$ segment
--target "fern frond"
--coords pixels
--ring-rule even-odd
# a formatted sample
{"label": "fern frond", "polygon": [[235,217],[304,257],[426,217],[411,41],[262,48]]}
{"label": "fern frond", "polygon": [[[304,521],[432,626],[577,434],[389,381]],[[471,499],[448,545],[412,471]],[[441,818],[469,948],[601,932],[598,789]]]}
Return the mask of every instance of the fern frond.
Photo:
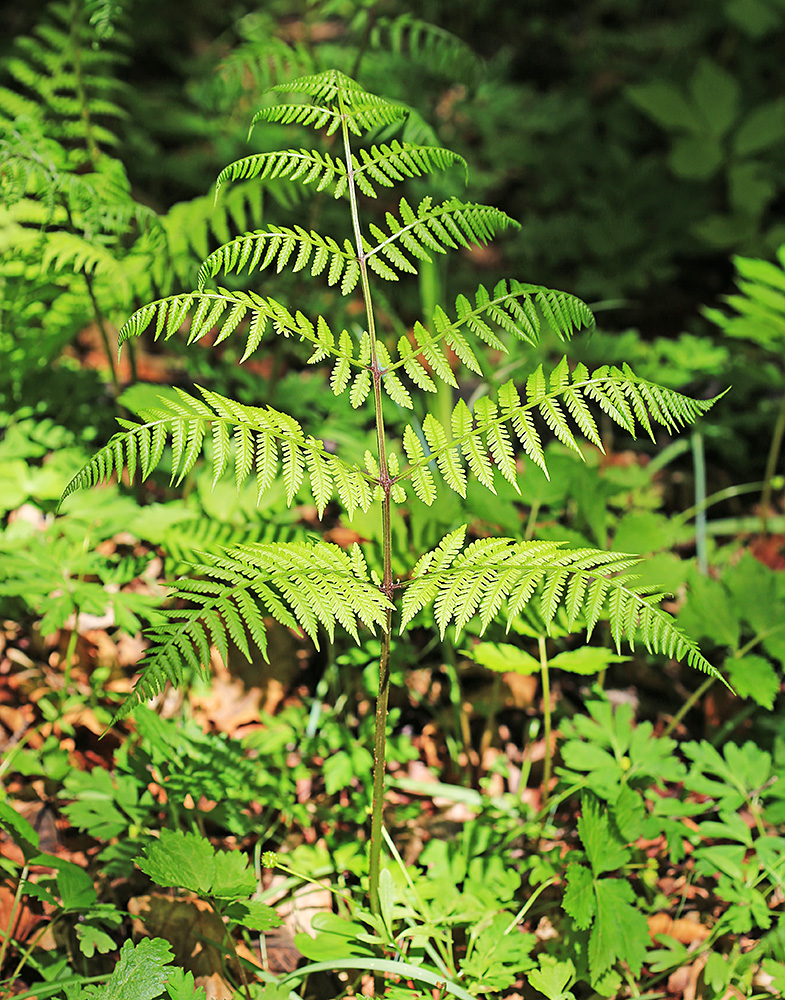
{"label": "fern frond", "polygon": [[337,159],[326,153],[310,150],[284,150],[251,155],[234,162],[223,169],[216,180],[216,197],[222,186],[228,181],[235,181],[239,179],[253,179],[264,180],[285,179],[306,184],[316,183],[316,190],[321,191],[334,183],[343,179],[345,189],[346,168],[342,160]]}
{"label": "fern frond", "polygon": [[465,42],[447,30],[407,13],[394,18],[382,17],[374,25],[368,42],[374,48],[388,48],[393,52],[405,56],[432,72],[447,76],[451,80],[459,80],[465,85],[472,87],[476,84],[482,73],[482,62]]}
{"label": "fern frond", "polygon": [[519,224],[495,207],[460,202],[456,197],[434,206],[430,197],[425,197],[415,211],[404,198],[399,203],[400,221],[390,213],[386,213],[387,233],[377,226],[370,228],[378,243],[367,248],[369,264],[380,255],[386,259],[384,263],[396,268],[416,272],[415,268],[401,252],[401,247],[418,260],[432,261],[431,253],[446,253],[448,249],[469,248],[472,243],[482,245],[490,241],[497,232]]}
{"label": "fern frond", "polygon": [[[107,126],[110,119],[122,119],[124,113],[117,100],[122,89],[113,71],[118,59],[118,52],[108,45],[96,44],[97,33],[110,22],[104,17],[94,24],[88,24],[82,5],[48,4],[46,19],[40,22],[31,34],[16,39],[12,54],[3,60],[2,69],[12,82],[11,88],[0,87],[0,121],[5,114],[15,118],[20,112],[44,123],[46,134],[64,145],[70,152],[71,164],[94,163],[98,151],[117,145],[117,134]],[[112,5],[110,0],[101,0],[100,6],[107,14]],[[115,30],[118,42],[123,40]]]}
{"label": "fern frond", "polygon": [[463,335],[467,332],[496,350],[508,352],[508,348],[499,335],[507,334],[532,345],[538,344],[543,321],[564,342],[582,328],[590,330],[594,328],[594,318],[588,307],[575,296],[539,286],[511,280],[498,282],[491,293],[481,284],[476,291],[473,304],[462,294],[455,300],[455,318],[451,319],[441,308],[437,311],[431,331],[418,321],[414,327],[411,339],[401,338],[398,343],[398,358],[391,366],[391,370],[402,368],[417,387],[432,391],[436,388],[427,370],[454,387],[457,383],[442,348],[442,343],[451,348],[468,368],[477,372],[480,364]]}
{"label": "fern frond", "polygon": [[225,660],[231,643],[250,659],[249,638],[266,658],[266,615],[309,636],[318,649],[319,629],[323,627],[332,641],[339,624],[359,643],[358,622],[375,631],[376,626],[385,629],[390,602],[370,580],[363,560],[333,544],[321,542],[260,543],[233,547],[220,555],[205,554],[203,564],[192,567],[190,578],[181,579],[169,597],[198,605],[191,609],[176,609],[165,612],[169,621],[147,632],[153,642],[141,665],[141,677],[116,717],[120,720],[137,705],[157,695],[168,682],[180,687],[187,666],[206,677],[213,645]]}
{"label": "fern frond", "polygon": [[289,82],[279,84],[271,89],[274,93],[304,93],[314,100],[315,104],[287,104],[264,107],[258,111],[252,120],[252,126],[262,120],[290,124],[306,125],[318,129],[326,126],[326,134],[331,135],[345,121],[350,131],[358,135],[368,130],[406,118],[407,109],[367,92],[352,79],[336,70],[330,70],[323,73],[303,76]]}
{"label": "fern frond", "polygon": [[[372,500],[372,479],[324,449],[323,441],[305,436],[299,423],[288,415],[270,407],[262,408],[246,406],[200,387],[201,400],[178,389],[178,401],[162,398],[158,407],[148,410],[142,423],[120,420],[124,432],[118,434],[83,467],[66,487],[62,499],[78,490],[92,487],[126,471],[132,482],[138,468],[142,480],[147,478],[161,461],[166,443],[172,446],[171,481],[178,484],[190,472],[205,449],[206,440],[211,440],[213,482],[217,481],[233,460],[237,488],[255,472],[258,500],[269,489],[280,471],[286,486],[287,504],[291,504],[306,474],[311,494],[321,516],[338,483],[340,497],[350,516],[358,507],[367,510]],[[230,440],[234,443],[233,456]]]}
{"label": "fern frond", "polygon": [[549,626],[562,606],[568,610],[569,626],[582,627],[582,617],[587,618],[589,635],[599,618],[607,618],[617,649],[624,639],[634,650],[635,640],[641,640],[649,652],[687,660],[693,667],[718,676],[718,672],[668,614],[658,606],[665,594],[635,584],[635,575],[628,571],[640,562],[640,557],[594,549],[566,549],[556,542],[517,542],[510,538],[479,539],[460,551],[466,528],[445,537],[440,546],[421,560],[403,594],[401,632],[425,606],[433,604],[435,620],[443,637],[448,626],[454,623],[457,635],[471,618],[479,616],[482,633],[504,604],[507,627],[539,592],[539,612]]}
{"label": "fern frond", "polygon": [[206,258],[199,270],[196,287],[201,291],[208,280],[221,271],[227,274],[244,270],[250,273],[274,265],[279,274],[291,261],[292,270],[296,272],[310,265],[310,273],[315,276],[325,271],[328,285],[335,285],[340,281],[341,294],[350,294],[360,277],[360,269],[356,254],[349,240],[345,239],[342,246],[334,239],[299,227],[291,228],[269,225],[266,229],[244,234],[218,248]]}
{"label": "fern frond", "polygon": [[[672,431],[692,422],[711,407],[716,400],[695,400],[638,378],[626,364],[623,369],[602,367],[590,375],[584,365],[578,365],[571,374],[564,358],[546,379],[541,365],[528,377],[524,402],[511,380],[499,388],[496,402],[486,396],[478,400],[472,415],[462,400],[455,406],[449,430],[430,414],[422,427],[431,451],[421,454],[414,448],[411,430],[404,438],[404,447],[410,462],[395,482],[409,478],[418,483],[424,468],[434,463],[448,485],[461,495],[465,495],[466,473],[462,459],[467,459],[470,469],[486,487],[493,490],[493,471],[486,460],[489,452],[496,468],[517,489],[515,459],[508,427],[512,428],[527,455],[548,475],[542,443],[533,421],[536,414],[559,441],[581,454],[572,424],[602,451],[602,443],[588,403],[596,403],[618,424],[634,435],[638,426],[653,437],[649,416]],[[431,493],[420,485],[414,492],[427,503]]]}
{"label": "fern frond", "polygon": [[338,341],[324,319],[318,316],[316,326],[301,311],[293,314],[275,299],[261,297],[252,292],[234,291],[219,288],[215,291],[187,293],[172,296],[152,302],[133,313],[120,330],[118,340],[120,346],[130,337],[140,335],[152,326],[154,339],[168,339],[183,327],[188,328],[188,343],[192,343],[217,329],[216,344],[232,335],[246,320],[246,345],[241,361],[245,361],[259,345],[267,330],[286,337],[293,336],[313,344],[315,351],[310,362],[332,355],[346,365],[359,367],[367,363],[355,357],[353,340],[347,331],[343,331]]}

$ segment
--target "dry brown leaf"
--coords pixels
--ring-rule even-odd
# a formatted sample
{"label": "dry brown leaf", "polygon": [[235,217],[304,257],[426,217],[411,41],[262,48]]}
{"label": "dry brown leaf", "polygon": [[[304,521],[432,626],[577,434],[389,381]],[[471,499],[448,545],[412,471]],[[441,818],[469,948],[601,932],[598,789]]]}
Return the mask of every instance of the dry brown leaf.
{"label": "dry brown leaf", "polygon": [[655,914],[648,918],[649,933],[653,938],[658,934],[665,934],[686,945],[705,940],[711,933],[711,929],[698,922],[697,915],[692,915],[675,920],[663,911]]}

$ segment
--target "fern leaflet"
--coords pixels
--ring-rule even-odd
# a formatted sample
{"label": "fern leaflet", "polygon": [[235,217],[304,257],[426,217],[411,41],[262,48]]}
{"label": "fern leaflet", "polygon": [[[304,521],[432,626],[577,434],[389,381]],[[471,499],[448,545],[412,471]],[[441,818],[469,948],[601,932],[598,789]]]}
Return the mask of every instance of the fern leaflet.
{"label": "fern leaflet", "polygon": [[358,621],[374,631],[376,626],[385,627],[390,603],[369,580],[362,558],[327,542],[280,542],[236,546],[219,555],[204,554],[204,564],[191,567],[191,576],[180,580],[170,596],[197,606],[191,609],[175,609],[164,612],[169,621],[147,632],[153,643],[141,665],[141,676],[130,698],[125,701],[115,719],[122,719],[137,704],[156,696],[168,681],[180,687],[187,667],[204,676],[209,664],[211,647],[215,646],[225,661],[231,644],[250,659],[249,637],[266,657],[266,615],[309,636],[318,649],[318,630],[322,626],[333,641],[336,625],[340,625],[359,643]]}
{"label": "fern leaflet", "polygon": [[[505,604],[507,628],[539,589],[539,611],[548,626],[561,606],[567,608],[570,628],[579,623],[577,611],[583,604],[590,635],[600,617],[607,617],[617,649],[625,639],[632,649],[639,638],[649,651],[688,661],[690,665],[718,677],[719,673],[658,603],[665,594],[635,585],[636,576],[628,571],[641,561],[638,557],[595,549],[564,549],[560,542],[520,542],[507,538],[480,539],[462,549],[466,526],[446,536],[439,547],[421,559],[403,593],[401,632],[420,610],[431,604],[442,638],[451,622],[458,633],[472,617],[479,616],[482,633]],[[589,596],[584,605],[583,595],[588,585]]]}

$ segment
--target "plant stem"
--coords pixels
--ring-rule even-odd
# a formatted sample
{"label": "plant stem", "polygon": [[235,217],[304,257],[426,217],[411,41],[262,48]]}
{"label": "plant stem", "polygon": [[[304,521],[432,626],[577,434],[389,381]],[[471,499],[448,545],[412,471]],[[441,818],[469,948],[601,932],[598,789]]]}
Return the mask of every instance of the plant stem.
{"label": "plant stem", "polygon": [[542,678],[543,700],[544,730],[545,749],[542,794],[542,808],[544,811],[548,804],[552,765],[551,736],[551,703],[549,673],[545,637],[539,635],[538,644]]}
{"label": "plant stem", "polygon": [[762,533],[766,534],[768,530],[768,514],[775,470],[778,462],[783,439],[785,432],[785,393],[781,400],[769,451],[764,476],[764,486],[761,498],[761,509]]}
{"label": "plant stem", "polygon": [[697,563],[698,571],[704,575],[708,573],[708,560],[706,538],[706,515],[705,511],[706,495],[706,473],[703,437],[699,431],[693,431],[691,436],[695,481],[695,507],[696,513],[695,522]]}
{"label": "plant stem", "polygon": [[382,513],[383,573],[381,589],[390,602],[386,615],[385,627],[382,633],[379,666],[379,684],[376,705],[374,741],[374,759],[369,868],[369,897],[372,914],[380,914],[379,887],[386,764],[386,732],[388,712],[390,679],[389,663],[393,592],[391,526],[391,498],[392,482],[388,468],[382,406],[382,380],[384,373],[379,364],[374,316],[366,254],[363,248],[351,150],[343,98],[339,98],[342,117],[342,132],[353,230],[357,251],[370,345],[370,370],[372,375]]}
{"label": "plant stem", "polygon": [[[0,947],[0,968],[2,968],[7,950],[12,936],[19,906],[21,902],[23,884],[26,880],[29,871],[29,867],[26,863],[20,876],[10,913],[7,927],[3,937],[2,945]],[[19,968],[18,967],[10,984],[11,985],[18,974]]]}
{"label": "plant stem", "polygon": [[681,721],[692,708],[714,684],[716,678],[712,675],[707,678],[686,700],[663,732],[662,737],[668,737],[674,731]]}

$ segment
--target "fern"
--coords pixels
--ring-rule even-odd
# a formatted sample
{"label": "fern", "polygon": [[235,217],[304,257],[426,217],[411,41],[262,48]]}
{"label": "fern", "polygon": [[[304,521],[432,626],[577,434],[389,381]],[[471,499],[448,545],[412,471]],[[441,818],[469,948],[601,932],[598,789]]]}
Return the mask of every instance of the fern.
{"label": "fern", "polygon": [[433,605],[435,621],[443,638],[448,625],[454,624],[457,636],[474,616],[479,618],[482,633],[493,620],[506,619],[507,629],[529,603],[538,597],[539,611],[546,625],[552,624],[560,607],[566,610],[569,628],[585,625],[590,636],[600,618],[607,618],[617,650],[624,638],[633,648],[637,636],[650,652],[687,659],[691,666],[716,675],[716,669],[703,657],[696,643],[682,632],[671,617],[658,606],[665,594],[652,588],[635,586],[636,574],[629,572],[641,561],[639,557],[601,550],[583,549],[570,550],[555,542],[518,542],[508,538],[480,539],[463,548],[466,526],[445,536],[440,545],[421,559],[405,589],[402,601],[401,632],[427,605]]}
{"label": "fern", "polygon": [[[276,85],[273,100],[298,94],[306,99],[263,106],[253,120],[312,126],[335,138],[328,152],[302,148],[255,154],[228,166],[219,176],[218,187],[230,181],[280,182],[347,196],[352,238],[328,237],[309,227],[268,225],[225,242],[202,262],[195,292],[158,299],[134,313],[120,331],[120,342],[148,330],[167,339],[183,329],[192,343],[211,331],[220,339],[244,336],[246,359],[268,331],[309,344],[311,365],[328,361],[330,389],[357,409],[369,402],[376,433],[376,450],[366,452],[364,467],[344,460],[283,411],[241,404],[202,387],[198,396],[183,392],[143,414],[141,422],[121,421],[122,430],[72,480],[65,495],[117,475],[149,477],[171,447],[170,474],[179,483],[204,456],[211,464],[214,483],[230,467],[239,486],[253,475],[259,499],[281,479],[290,505],[300,495],[311,498],[320,514],[334,501],[349,513],[377,502],[381,509],[383,573],[371,583],[361,550],[344,553],[324,543],[238,546],[206,559],[193,580],[181,581],[174,596],[195,606],[172,613],[172,623],[156,630],[133,699],[146,699],[166,682],[181,683],[184,669],[205,670],[213,644],[224,655],[230,641],[246,652],[249,637],[263,649],[265,614],[317,640],[322,629],[331,639],[338,625],[359,640],[358,623],[382,631],[370,874],[372,904],[377,911],[390,634],[399,588],[403,588],[402,629],[428,604],[442,633],[452,623],[459,632],[476,615],[484,629],[496,617],[510,622],[536,599],[548,623],[562,607],[574,626],[592,629],[606,617],[615,642],[641,640],[653,652],[685,658],[700,669],[714,669],[659,607],[660,593],[635,584],[633,557],[593,550],[572,550],[550,543],[487,539],[465,546],[465,529],[453,532],[419,561],[408,581],[395,581],[392,566],[393,505],[407,501],[407,490],[426,505],[435,502],[437,476],[463,496],[470,476],[493,492],[497,472],[516,485],[520,450],[547,473],[541,435],[547,434],[580,452],[579,437],[603,447],[595,412],[626,431],[652,434],[654,422],[674,431],[698,418],[713,402],[692,400],[637,377],[629,368],[571,368],[565,358],[547,374],[541,365],[518,386],[509,381],[469,405],[460,398],[444,421],[431,414],[405,427],[401,444],[407,465],[390,446],[382,405],[384,392],[402,409],[413,408],[415,391],[458,386],[450,351],[464,367],[493,384],[484,369],[490,353],[536,344],[544,327],[566,342],[576,330],[594,325],[589,309],[571,295],[508,279],[435,310],[427,326],[418,321],[409,335],[388,336],[373,308],[372,289],[375,280],[395,281],[449,251],[485,242],[516,223],[494,207],[425,197],[416,206],[400,197],[397,211],[363,225],[358,201],[409,178],[463,163],[449,152],[395,141],[376,146],[369,134],[405,119],[407,109],[375,96],[340,72],[328,71]],[[307,316],[293,304],[253,291],[206,287],[217,274],[256,275],[268,268],[320,276],[346,296],[359,289],[365,309],[365,327],[356,333],[334,329],[323,316]]]}
{"label": "fern", "polygon": [[304,631],[318,647],[318,632],[321,625],[333,640],[336,622],[343,626],[358,642],[357,621],[372,629],[386,626],[389,602],[370,581],[359,549],[347,553],[337,546],[323,542],[278,542],[271,544],[251,544],[228,549],[221,555],[205,555],[203,564],[192,567],[193,576],[181,579],[169,597],[190,602],[195,608],[166,611],[168,622],[150,631],[154,641],[141,665],[143,674],[130,699],[125,702],[117,716],[122,719],[135,706],[159,694],[167,681],[180,686],[187,668],[205,676],[213,645],[226,660],[231,643],[250,659],[249,638],[264,655],[267,648],[265,614],[288,627]]}

